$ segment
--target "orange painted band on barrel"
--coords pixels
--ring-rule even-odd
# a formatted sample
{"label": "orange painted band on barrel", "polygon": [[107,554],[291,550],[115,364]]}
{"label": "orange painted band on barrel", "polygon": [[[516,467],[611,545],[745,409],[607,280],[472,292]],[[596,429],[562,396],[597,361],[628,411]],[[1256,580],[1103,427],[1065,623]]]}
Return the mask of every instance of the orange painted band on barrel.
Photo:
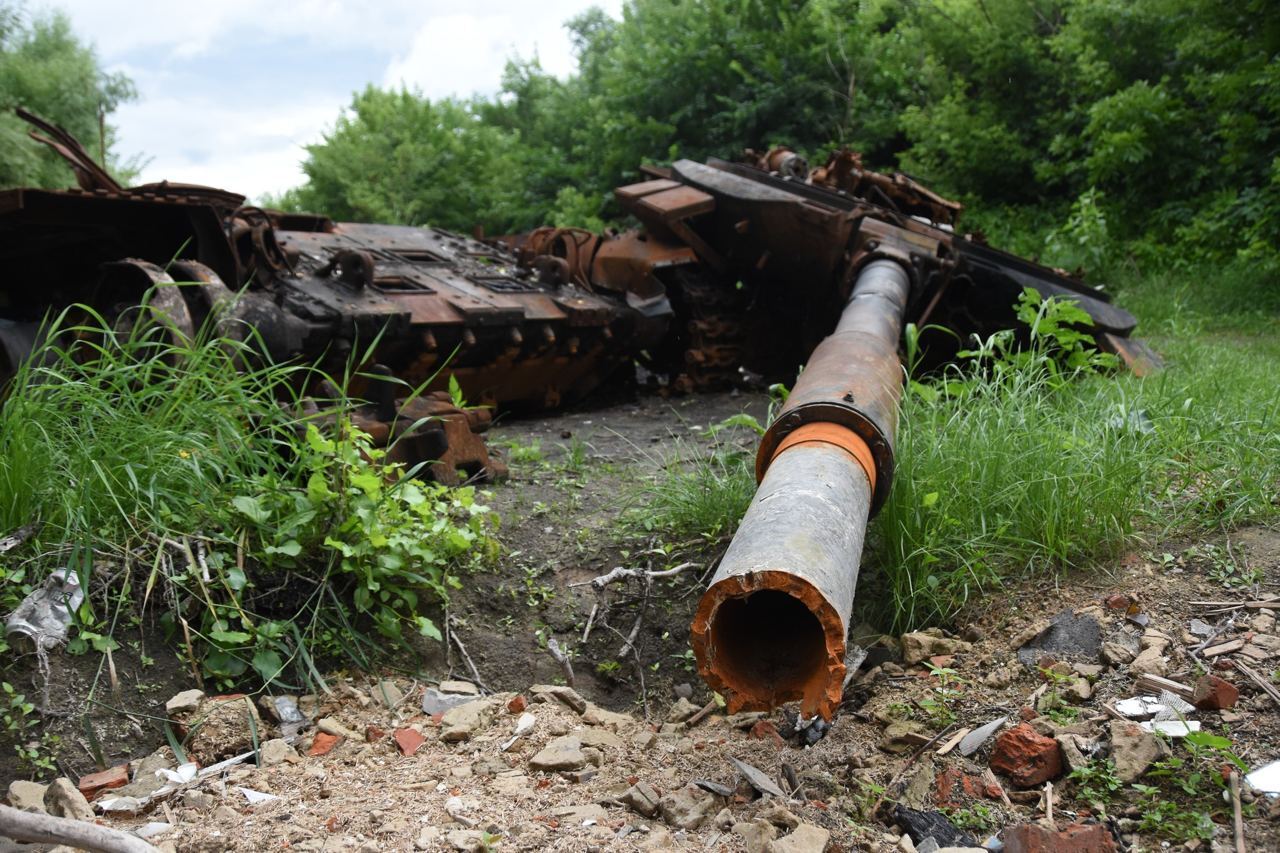
{"label": "orange painted band on barrel", "polygon": [[776,460],[778,456],[789,448],[802,444],[824,443],[836,446],[848,452],[859,464],[866,474],[872,491],[874,492],[876,477],[874,460],[870,448],[863,439],[847,427],[827,422],[815,422],[800,426],[785,436],[778,445],[770,461]]}

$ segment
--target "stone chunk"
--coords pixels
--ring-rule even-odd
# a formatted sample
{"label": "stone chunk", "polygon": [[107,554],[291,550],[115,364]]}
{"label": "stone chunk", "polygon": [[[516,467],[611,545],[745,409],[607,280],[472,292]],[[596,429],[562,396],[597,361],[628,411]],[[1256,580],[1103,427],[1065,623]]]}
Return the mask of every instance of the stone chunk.
{"label": "stone chunk", "polygon": [[492,703],[487,700],[475,700],[445,711],[440,723],[442,728],[440,739],[447,742],[455,742],[469,740],[475,732],[490,725],[494,711]]}
{"label": "stone chunk", "polygon": [[1101,643],[1101,629],[1097,620],[1086,613],[1077,614],[1067,610],[1056,615],[1047,627],[1018,647],[1018,660],[1026,666],[1035,665],[1041,656],[1047,653],[1056,656],[1078,657],[1088,659],[1097,659]]}
{"label": "stone chunk", "polygon": [[702,789],[695,785],[689,784],[661,798],[659,807],[663,820],[672,827],[679,829],[696,830],[713,817],[723,805],[723,799]]}
{"label": "stone chunk", "polygon": [[583,746],[605,750],[624,749],[624,743],[620,737],[607,730],[588,728],[575,732]]}
{"label": "stone chunk", "polygon": [[815,825],[807,823],[801,823],[796,829],[782,838],[769,842],[766,847],[767,853],[822,853],[826,848],[830,838],[829,831]]}
{"label": "stone chunk", "polygon": [[48,786],[41,784],[24,780],[14,780],[9,783],[8,790],[8,802],[11,807],[26,812],[45,813],[44,799]]}
{"label": "stone chunk", "polygon": [[56,780],[48,786],[44,798],[45,810],[52,816],[85,821],[94,821],[94,813],[87,800],[70,779],[64,777]]}
{"label": "stone chunk", "polygon": [[597,824],[607,821],[608,815],[604,808],[597,804],[592,804],[557,807],[552,810],[552,815],[564,823],[577,826],[581,826],[589,820]]}
{"label": "stone chunk", "polygon": [[1023,723],[1003,733],[996,739],[990,764],[991,769],[1007,775],[1013,783],[1021,787],[1028,787],[1041,784],[1060,775],[1062,771],[1062,758],[1058,743],[1052,738],[1041,735],[1030,725]]}
{"label": "stone chunk", "polygon": [[632,786],[618,798],[620,802],[645,817],[652,817],[656,814],[659,807],[660,797],[656,790],[646,782],[641,781]]}
{"label": "stone chunk", "polygon": [[914,665],[934,656],[947,655],[970,651],[973,644],[958,639],[946,638],[936,628],[924,631],[905,634],[901,638],[904,662],[908,666]]}
{"label": "stone chunk", "polygon": [[1206,674],[1195,683],[1192,700],[1193,704],[1198,708],[1204,710],[1219,710],[1228,709],[1234,706],[1239,696],[1239,691],[1232,683],[1211,674]]}
{"label": "stone chunk", "polygon": [[82,776],[78,782],[78,789],[88,800],[92,800],[101,792],[108,789],[120,788],[129,783],[128,770],[125,765],[119,765],[100,772],[92,773]]}
{"label": "stone chunk", "polygon": [[438,688],[441,693],[448,694],[460,694],[465,695],[478,696],[479,692],[476,685],[466,681],[457,680],[453,681],[445,681],[440,683]]}
{"label": "stone chunk", "polygon": [[203,690],[191,689],[177,694],[168,700],[165,705],[166,716],[172,718],[176,715],[194,712],[205,697]]}
{"label": "stone chunk", "polygon": [[1163,677],[1167,675],[1169,670],[1168,661],[1159,647],[1153,646],[1141,651],[1130,665],[1132,672]]}
{"label": "stone chunk", "polygon": [[299,760],[298,752],[287,741],[278,738],[262,742],[260,749],[260,757],[261,765],[265,767],[276,766],[286,762],[294,763]]}
{"label": "stone chunk", "polygon": [[768,844],[776,838],[777,831],[772,824],[763,820],[757,819],[752,821],[735,823],[732,828],[732,833],[740,838],[747,853],[764,853],[767,849]]}
{"label": "stone chunk", "polygon": [[389,679],[381,679],[374,687],[372,691],[373,696],[389,709],[393,709],[399,705],[404,697],[404,693],[394,681]]}
{"label": "stone chunk", "polygon": [[554,739],[529,760],[529,769],[541,771],[564,771],[580,769],[587,764],[587,757],[582,750],[580,738],[571,734]]}
{"label": "stone chunk", "polygon": [[1124,644],[1119,642],[1108,642],[1102,645],[1101,655],[1102,659],[1109,664],[1116,666],[1127,664],[1133,661],[1136,656],[1136,652]]}
{"label": "stone chunk", "polygon": [[894,720],[885,728],[879,745],[881,750],[894,754],[899,754],[913,751],[930,738],[922,724],[911,721]]}
{"label": "stone chunk", "polygon": [[1111,746],[1111,757],[1115,765],[1116,777],[1126,783],[1136,782],[1154,762],[1168,756],[1170,752],[1166,744],[1154,735],[1146,732],[1136,723],[1114,719],[1110,724]]}
{"label": "stone chunk", "polygon": [[549,701],[553,700],[563,704],[579,714],[584,713],[587,707],[586,700],[572,688],[564,685],[533,685],[529,691],[536,701]]}
{"label": "stone chunk", "polygon": [[1114,853],[1117,845],[1104,824],[1072,824],[1057,832],[1038,823],[1026,823],[1006,829],[1004,833],[1004,853]]}
{"label": "stone chunk", "polygon": [[686,698],[680,697],[672,706],[667,716],[667,722],[674,723],[681,723],[693,717],[700,709]]}
{"label": "stone chunk", "polygon": [[582,721],[588,725],[602,727],[616,732],[631,729],[638,725],[638,721],[632,716],[608,710],[590,703],[582,716]]}

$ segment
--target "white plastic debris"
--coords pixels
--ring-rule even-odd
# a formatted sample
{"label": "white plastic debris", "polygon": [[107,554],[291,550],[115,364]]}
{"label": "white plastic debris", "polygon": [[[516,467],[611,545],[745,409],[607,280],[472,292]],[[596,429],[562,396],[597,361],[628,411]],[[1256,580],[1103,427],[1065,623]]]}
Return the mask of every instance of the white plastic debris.
{"label": "white plastic debris", "polygon": [[26,596],[5,622],[6,635],[21,635],[30,639],[42,653],[65,643],[73,612],[79,608],[84,599],[79,577],[74,571],[64,568],[51,572],[42,585]]}
{"label": "white plastic debris", "polygon": [[1163,690],[1159,697],[1147,695],[1128,698],[1115,703],[1114,708],[1124,716],[1134,720],[1153,719],[1157,721],[1178,720],[1195,710],[1193,706],[1174,694]]}
{"label": "white plastic debris", "polygon": [[255,805],[280,799],[279,796],[242,787],[237,787],[236,790],[240,792],[246,798],[250,805]]}
{"label": "white plastic debris", "polygon": [[524,712],[518,719],[514,731],[513,736],[503,743],[500,748],[502,752],[507,752],[519,741],[522,736],[530,731],[536,723],[536,718],[532,713]]}
{"label": "white plastic debris", "polygon": [[1170,720],[1154,720],[1139,723],[1140,728],[1149,733],[1157,733],[1174,738],[1181,738],[1190,733],[1200,731],[1201,725],[1200,721]]}
{"label": "white plastic debris", "polygon": [[193,780],[197,777],[199,766],[193,762],[187,762],[174,769],[162,768],[156,771],[156,775],[170,782],[177,784],[184,784]]}
{"label": "white plastic debris", "polygon": [[144,800],[130,796],[108,797],[97,799],[92,805],[104,813],[135,814],[141,811],[148,802]]}
{"label": "white plastic debris", "polygon": [[1246,783],[1255,791],[1272,797],[1280,796],[1280,760],[1276,760],[1255,769],[1245,776]]}
{"label": "white plastic debris", "polygon": [[153,821],[144,824],[132,830],[133,834],[141,838],[146,839],[160,835],[172,829],[173,825],[167,822],[157,822]]}

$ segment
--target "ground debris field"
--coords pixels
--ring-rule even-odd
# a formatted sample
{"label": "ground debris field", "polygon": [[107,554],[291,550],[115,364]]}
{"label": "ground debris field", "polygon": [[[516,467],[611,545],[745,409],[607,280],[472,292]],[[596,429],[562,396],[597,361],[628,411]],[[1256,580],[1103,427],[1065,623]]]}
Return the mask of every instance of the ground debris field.
{"label": "ground debris field", "polygon": [[[163,850],[894,850],[977,847],[993,850],[1235,850],[1230,770],[1253,771],[1280,757],[1280,696],[1268,682],[1280,652],[1271,588],[1280,577],[1280,536],[1265,528],[1244,528],[1218,540],[1158,543],[1090,573],[1024,583],[972,603],[953,628],[886,637],[865,624],[853,632],[866,655],[830,727],[796,718],[794,707],[728,716],[687,663],[687,624],[713,553],[696,544],[674,558],[696,564],[643,592],[634,578],[596,590],[589,581],[634,558],[644,540],[607,534],[631,490],[670,461],[653,448],[676,433],[695,437],[736,412],[764,413],[764,396],[738,393],[670,399],[650,397],[498,426],[492,443],[506,454],[514,477],[491,488],[488,499],[504,518],[505,567],[477,577],[453,598],[449,623],[457,639],[424,660],[418,674],[335,673],[328,694],[292,697],[303,719],[282,715],[272,698],[179,694],[150,712],[169,717],[203,775],[181,766],[171,748],[139,737],[109,746],[118,768],[76,779],[103,825],[138,833]],[[1276,849],[1279,803],[1243,784],[1238,802],[1247,850]],[[74,814],[74,795],[19,781],[8,788],[17,807]],[[1228,590],[1216,583],[1226,556],[1252,573],[1253,587]],[[552,634],[574,648],[575,688],[544,645]],[[635,667],[618,650],[637,623],[632,643]]]}

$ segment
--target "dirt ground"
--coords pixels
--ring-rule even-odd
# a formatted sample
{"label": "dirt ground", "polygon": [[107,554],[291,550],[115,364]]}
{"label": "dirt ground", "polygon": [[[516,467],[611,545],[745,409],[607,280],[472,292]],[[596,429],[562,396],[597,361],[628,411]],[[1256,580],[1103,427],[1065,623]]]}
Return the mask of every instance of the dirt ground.
{"label": "dirt ground", "polygon": [[[1280,662],[1280,634],[1265,607],[1216,612],[1195,602],[1265,600],[1280,582],[1280,532],[1256,527],[1197,541],[1156,541],[1088,574],[1031,579],[971,605],[924,662],[906,661],[898,638],[860,637],[872,653],[826,735],[806,747],[792,732],[793,712],[726,718],[694,671],[687,644],[689,618],[720,545],[624,531],[618,517],[642,507],[638,487],[675,457],[707,448],[706,428],[742,410],[762,417],[768,401],[760,394],[721,394],[669,399],[647,397],[535,419],[502,421],[489,436],[511,465],[512,479],[488,488],[487,501],[501,517],[502,555],[495,569],[471,577],[451,603],[447,621],[461,644],[430,647],[409,671],[385,671],[399,697],[389,702],[372,674],[337,673],[332,696],[300,698],[301,710],[337,739],[308,728],[257,768],[250,761],[192,783],[135,814],[113,813],[102,820],[121,829],[161,823],[151,841],[178,850],[517,850],[746,849],[811,850],[826,832],[828,850],[912,850],[894,802],[929,814],[940,809],[979,845],[1006,827],[1047,817],[1044,785],[1018,786],[1007,774],[987,777],[1000,738],[1025,719],[1040,737],[1076,735],[1105,749],[1116,702],[1134,695],[1139,663],[1106,659],[1106,647],[1153,648],[1165,677],[1190,686],[1207,670],[1239,686],[1240,702],[1228,710],[1197,710],[1188,717],[1231,739],[1230,751],[1251,770],[1280,757],[1280,703],[1223,660],[1244,662],[1268,681]],[[142,651],[127,649],[116,661],[121,686],[88,715],[110,765],[144,757],[174,765],[156,726],[168,697],[192,685],[180,666],[137,666]],[[1135,794],[1116,793],[1103,815],[1081,795],[1080,784],[1056,775],[1053,814],[1057,826],[1103,818],[1122,849],[1153,850],[1171,843],[1153,809]],[[1018,661],[1018,647],[1049,619],[1063,613],[1096,625],[1103,649],[1031,653],[1032,666]],[[454,717],[422,712],[422,691],[449,677],[482,685],[464,738]],[[1279,807],[1246,791],[1243,818],[1249,850],[1280,849]],[[585,583],[617,566],[641,566],[689,563],[694,566],[643,594],[634,580],[598,592]],[[80,659],[53,656],[50,707],[71,709],[94,675]],[[69,711],[54,724],[65,738],[61,769],[73,778],[93,769],[85,723]],[[1207,778],[1214,823],[1185,849],[1232,849],[1231,806]],[[567,675],[546,648],[550,638],[572,650],[576,709],[532,686],[564,684]],[[966,757],[946,747],[960,731],[1005,717],[1004,730]],[[729,761],[730,756],[757,768],[784,796],[760,796]],[[1259,575],[1247,589],[1223,587],[1224,556]],[[1088,693],[1055,710],[1043,698],[1084,676]],[[1205,656],[1215,646],[1238,639],[1250,650]],[[537,757],[548,747],[564,760],[547,770]],[[1170,789],[1166,797],[1189,808],[1193,794]],[[264,712],[260,741],[278,735]],[[1212,639],[1195,634],[1195,619],[1212,626]],[[241,788],[275,797],[253,805]],[[709,714],[690,723],[689,713],[710,703]],[[652,815],[638,789],[661,803]],[[533,727],[512,740],[524,714]],[[631,652],[621,652],[640,616]]]}

